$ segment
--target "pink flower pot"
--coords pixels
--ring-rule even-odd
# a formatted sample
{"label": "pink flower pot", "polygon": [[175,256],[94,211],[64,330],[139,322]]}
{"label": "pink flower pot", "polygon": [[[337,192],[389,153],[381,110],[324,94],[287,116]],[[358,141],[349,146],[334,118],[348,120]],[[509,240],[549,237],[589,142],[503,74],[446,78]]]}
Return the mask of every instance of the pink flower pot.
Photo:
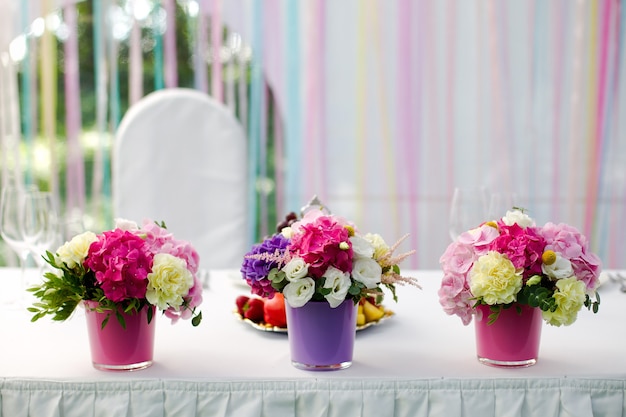
{"label": "pink flower pot", "polygon": [[[110,312],[99,313],[93,310],[98,304],[94,301],[85,301],[85,311],[93,365],[96,369],[105,370],[123,370],[127,371],[143,369],[149,367],[153,361],[153,352],[156,315],[154,314],[150,324],[147,320],[147,314],[148,308],[143,308],[139,313],[131,314],[121,312],[125,319],[126,329],[121,326],[114,313],[111,314],[106,326],[102,329],[102,323]],[[154,307],[150,307],[154,313]]]}
{"label": "pink flower pot", "polygon": [[[508,309],[503,309],[495,322],[488,325],[490,310],[489,306],[481,305],[477,307],[479,313],[476,317],[475,324],[477,355],[480,362],[491,366],[508,367],[524,367],[533,365],[537,362],[542,326],[542,314],[540,309],[522,305],[514,306]],[[521,313],[517,310],[521,307]]]}
{"label": "pink flower pot", "polygon": [[354,341],[355,340],[357,307],[352,300],[347,300],[335,308],[331,308],[326,301],[316,302],[310,301],[300,308],[292,308],[285,302],[287,320],[288,336],[292,363],[296,368],[316,371],[345,369],[352,364]]}

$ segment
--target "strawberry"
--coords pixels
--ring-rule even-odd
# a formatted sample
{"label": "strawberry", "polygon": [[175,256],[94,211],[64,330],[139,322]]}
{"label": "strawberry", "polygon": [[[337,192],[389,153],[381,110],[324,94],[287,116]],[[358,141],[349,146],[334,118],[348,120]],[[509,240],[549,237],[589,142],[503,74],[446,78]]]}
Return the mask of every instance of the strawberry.
{"label": "strawberry", "polygon": [[259,298],[250,298],[245,309],[244,317],[256,323],[261,323],[264,319],[264,301]]}
{"label": "strawberry", "polygon": [[267,324],[281,328],[287,327],[284,297],[282,293],[276,293],[272,299],[266,299],[264,303],[264,319]]}
{"label": "strawberry", "polygon": [[243,295],[237,297],[236,302],[238,312],[243,318],[246,309],[247,309],[246,305],[247,305],[250,298],[250,297]]}

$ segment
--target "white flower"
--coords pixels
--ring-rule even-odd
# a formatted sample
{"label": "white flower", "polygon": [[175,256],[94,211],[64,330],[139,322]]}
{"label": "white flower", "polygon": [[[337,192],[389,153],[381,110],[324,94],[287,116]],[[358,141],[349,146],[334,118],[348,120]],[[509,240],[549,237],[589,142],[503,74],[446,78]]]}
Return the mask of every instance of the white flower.
{"label": "white flower", "polygon": [[564,258],[557,254],[556,257],[556,261],[549,265],[542,264],[542,272],[547,275],[551,278],[556,279],[563,279],[573,277],[574,273],[571,262],[568,259]]}
{"label": "white flower", "polygon": [[506,214],[502,219],[505,225],[510,226],[516,224],[523,228],[534,226],[535,224],[534,220],[531,217],[519,210],[508,210]]}
{"label": "white flower", "polygon": [[293,230],[292,227],[289,226],[287,227],[282,228],[281,233],[285,238],[289,239],[291,238],[293,234]]}
{"label": "white flower", "polygon": [[383,256],[388,252],[390,248],[381,236],[378,234],[367,233],[364,238],[371,243],[374,248],[374,256],[373,254],[374,259],[378,259]]}
{"label": "white flower", "polygon": [[82,265],[83,261],[87,257],[90,245],[98,239],[95,233],[88,231],[81,234],[74,236],[71,240],[60,247],[56,252],[56,263],[59,264],[64,263],[71,269],[78,265]]}
{"label": "white flower", "polygon": [[324,288],[330,288],[331,292],[325,296],[326,299],[332,308],[335,308],[341,304],[345,299],[347,293],[351,285],[351,282],[349,274],[341,271],[334,267],[330,266],[325,272],[323,276],[325,279]]}
{"label": "white flower", "polygon": [[362,237],[357,235],[355,235],[349,238],[352,244],[352,247],[355,258],[372,258],[374,254],[374,246],[369,241]]}
{"label": "white flower", "polygon": [[286,279],[291,282],[292,281],[306,277],[308,272],[308,266],[302,258],[292,258],[281,270],[286,274]]}
{"label": "white flower", "polygon": [[376,261],[370,258],[360,258],[353,261],[352,277],[356,280],[364,284],[369,290],[377,287],[381,280],[382,268]]}
{"label": "white flower", "polygon": [[312,297],[315,291],[315,283],[313,279],[308,277],[293,281],[284,287],[283,292],[284,297],[292,308],[296,308],[301,307],[307,303]]}
{"label": "white flower", "polygon": [[178,307],[182,305],[184,296],[188,294],[190,289],[194,284],[194,278],[191,272],[187,268],[186,261],[182,259],[169,254],[159,253],[154,256],[152,272],[147,275],[148,283],[146,293],[146,298],[149,303],[156,306],[160,309],[165,310],[171,306]]}
{"label": "white flower", "polygon": [[126,231],[135,231],[139,229],[137,223],[133,221],[121,218],[116,218],[115,221],[115,228],[118,229]]}

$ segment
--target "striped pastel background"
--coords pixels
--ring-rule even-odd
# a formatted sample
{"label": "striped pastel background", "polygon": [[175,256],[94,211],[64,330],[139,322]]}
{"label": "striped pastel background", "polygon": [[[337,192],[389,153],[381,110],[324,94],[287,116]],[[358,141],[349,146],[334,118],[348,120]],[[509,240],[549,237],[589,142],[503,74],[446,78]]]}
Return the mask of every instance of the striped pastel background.
{"label": "striped pastel background", "polygon": [[[93,74],[97,96],[93,116],[96,141],[94,165],[83,165],[87,129],[81,120],[79,77],[88,69],[77,61],[76,6],[69,0],[32,0],[13,7],[15,33],[31,25],[35,18],[62,9],[57,15],[65,30],[59,35],[58,26],[26,38],[27,52],[15,66],[22,76],[15,91],[22,96],[21,131],[16,133],[17,123],[9,123],[13,100],[2,100],[3,177],[16,168],[26,181],[43,174],[73,214],[83,214],[102,227],[110,220],[110,137],[128,105],[154,89],[183,85],[198,88],[225,102],[243,123],[249,136],[250,214],[254,227],[247,232],[251,242],[272,229],[274,206],[279,213],[297,209],[316,193],[335,212],[354,219],[362,230],[378,231],[390,242],[406,233],[412,234],[405,246],[418,249],[410,267],[438,268],[438,258],[448,243],[448,209],[454,187],[484,186],[490,192],[514,192],[538,222],[568,222],[585,232],[607,267],[626,267],[626,98],[624,32],[626,8],[621,0],[502,1],[498,0],[305,0],[103,0],[93,2]],[[172,12],[177,6],[189,30],[191,85],[187,85],[175,56],[180,42]],[[37,172],[34,139],[44,137],[49,156],[44,172]],[[66,133],[60,137],[54,127],[60,105],[66,109]],[[3,64],[2,92],[13,91],[11,69]],[[146,86],[143,69],[147,62],[154,66],[154,85]],[[27,149],[20,157],[11,157],[18,135]],[[64,75],[52,70],[62,48]],[[59,161],[58,145],[68,146],[67,161]],[[120,83],[128,83],[130,97],[120,97]],[[67,176],[60,185],[59,165],[67,164]],[[57,103],[57,88],[65,88],[65,103]],[[147,37],[153,46],[149,54],[144,51]],[[148,15],[140,15],[142,5],[148,5]],[[128,73],[118,70],[127,63]]]}

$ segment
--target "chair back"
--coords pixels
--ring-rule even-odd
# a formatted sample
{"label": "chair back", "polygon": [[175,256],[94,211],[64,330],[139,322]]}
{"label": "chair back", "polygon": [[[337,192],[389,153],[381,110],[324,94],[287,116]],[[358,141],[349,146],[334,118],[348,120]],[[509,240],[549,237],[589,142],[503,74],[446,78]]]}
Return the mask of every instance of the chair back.
{"label": "chair back", "polygon": [[124,116],[116,135],[112,157],[112,188],[114,216],[142,223],[145,218],[165,222],[167,227],[177,238],[190,241],[199,253],[201,267],[209,269],[238,268],[249,245],[247,241],[247,203],[246,199],[247,159],[245,134],[239,122],[225,106],[200,91],[181,88],[158,90],[146,96],[130,108]]}

